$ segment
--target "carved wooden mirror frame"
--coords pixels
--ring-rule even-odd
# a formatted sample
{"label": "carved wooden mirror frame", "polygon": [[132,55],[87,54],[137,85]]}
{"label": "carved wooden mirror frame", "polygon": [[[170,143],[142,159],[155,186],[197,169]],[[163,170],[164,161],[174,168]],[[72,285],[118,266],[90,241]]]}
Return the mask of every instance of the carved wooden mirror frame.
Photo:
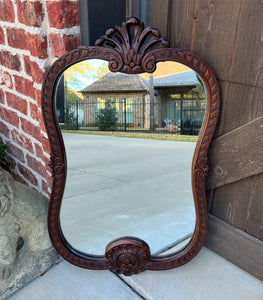
{"label": "carved wooden mirror frame", "polygon": [[[185,49],[179,49],[169,48],[169,42],[160,36],[159,31],[150,27],[144,28],[144,24],[132,17],[120,27],[107,30],[106,34],[96,41],[96,46],[91,47],[81,46],[61,57],[51,66],[45,77],[42,92],[42,108],[47,132],[51,147],[51,160],[50,165],[54,179],[51,193],[48,217],[48,226],[51,240],[58,253],[66,260],[73,264],[83,268],[100,270],[109,269],[114,272],[129,275],[146,270],[165,270],[180,266],[191,260],[200,250],[204,244],[207,233],[208,219],[205,186],[205,181],[209,167],[207,155],[218,117],[220,99],[218,82],[212,69],[200,58]],[[157,62],[172,61],[184,64],[193,70],[202,78],[206,91],[207,105],[202,127],[200,131],[192,163],[192,185],[196,214],[196,224],[194,233],[189,243],[178,252],[164,256],[151,256],[149,247],[146,242],[134,237],[123,237],[110,243],[106,248],[105,256],[96,256],[81,252],[70,245],[64,237],[61,229],[59,217],[66,177],[66,155],[63,140],[56,117],[54,96],[58,78],[67,68],[76,63],[88,59],[100,59],[108,61],[110,71],[137,74],[145,72],[153,73]]]}

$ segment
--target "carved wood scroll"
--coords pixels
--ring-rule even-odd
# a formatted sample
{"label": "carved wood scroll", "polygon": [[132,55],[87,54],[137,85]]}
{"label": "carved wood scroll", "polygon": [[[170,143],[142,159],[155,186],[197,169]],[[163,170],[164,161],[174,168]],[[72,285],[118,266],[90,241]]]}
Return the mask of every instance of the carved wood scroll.
{"label": "carved wood scroll", "polygon": [[[207,159],[208,151],[217,122],[219,111],[219,86],[216,78],[212,70],[202,59],[185,49],[179,49],[169,48],[169,42],[164,39],[156,29],[146,27],[135,18],[131,18],[121,26],[108,30],[104,36],[97,40],[95,47],[80,47],[59,58],[50,68],[45,77],[42,92],[42,108],[46,127],[51,147],[51,159],[50,164],[54,178],[48,216],[48,226],[51,240],[58,253],[69,262],[80,267],[91,269],[109,269],[114,272],[130,275],[146,270],[164,270],[174,268],[185,264],[196,255],[204,244],[207,233],[207,226],[208,220],[205,187],[205,181],[209,167]],[[113,72],[122,72],[132,74],[147,72],[154,72],[157,62],[166,61],[174,61],[186,65],[195,71],[202,79],[206,89],[207,103],[205,115],[193,159],[192,168],[192,184],[196,213],[196,224],[194,233],[189,243],[181,251],[165,256],[151,256],[149,247],[146,242],[134,237],[124,237],[112,242],[107,246],[105,256],[93,256],[75,249],[65,239],[60,225],[59,216],[66,177],[66,159],[63,139],[56,118],[54,103],[54,97],[56,84],[59,77],[67,68],[78,62],[94,58],[109,61],[109,69]]]}

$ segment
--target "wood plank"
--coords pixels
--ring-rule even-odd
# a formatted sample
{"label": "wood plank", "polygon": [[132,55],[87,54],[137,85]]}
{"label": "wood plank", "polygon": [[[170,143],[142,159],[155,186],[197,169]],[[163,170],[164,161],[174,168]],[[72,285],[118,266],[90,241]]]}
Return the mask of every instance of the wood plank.
{"label": "wood plank", "polygon": [[209,221],[208,234],[205,246],[251,274],[261,280],[263,280],[263,250],[263,242],[238,229],[215,217],[209,214]]}
{"label": "wood plank", "polygon": [[203,58],[213,69],[219,79],[228,80],[229,78],[229,68],[231,64],[236,31],[240,10],[241,0],[234,0],[236,1],[228,0],[215,1],[211,0],[200,0],[199,3],[194,46],[192,50],[193,52]]}
{"label": "wood plank", "polygon": [[168,10],[169,4],[169,0],[152,0],[151,3],[151,10],[150,21],[151,27],[157,28],[161,33],[161,35],[167,38]]}
{"label": "wood plank", "polygon": [[179,48],[184,48],[191,49],[193,30],[196,17],[195,13],[197,0],[187,0],[183,1],[179,0],[174,0],[172,3],[170,14],[171,12],[171,20],[170,25],[168,30],[169,32],[169,37],[172,47]]}
{"label": "wood plank", "polygon": [[242,126],[230,132],[218,138],[212,142],[209,153],[210,171],[208,175],[207,185],[207,189],[211,189],[240,180],[247,177],[263,172],[263,163],[262,156],[263,152],[262,148],[263,140],[263,116]]}
{"label": "wood plank", "polygon": [[254,176],[217,188],[213,190],[213,196],[212,203],[210,211],[211,214],[244,231],[246,230],[247,226],[247,222],[249,211],[249,206],[251,201],[253,201],[253,194],[254,190],[255,176]]}
{"label": "wood plank", "polygon": [[213,190],[208,190],[206,191],[207,207],[208,213],[211,213],[213,201],[214,196],[213,193],[214,195],[214,190],[212,189]]}
{"label": "wood plank", "polygon": [[224,98],[224,102],[222,113],[223,118],[220,121],[220,125],[221,129],[220,133],[221,135],[229,132],[263,115],[263,100],[262,102],[263,94],[263,89],[259,88],[255,88],[250,86],[246,86],[238,84],[234,84],[230,83],[228,88],[225,93]]}
{"label": "wood plank", "polygon": [[263,0],[251,0],[249,1],[243,1],[240,19],[237,36],[232,69],[231,71],[230,80],[236,82],[261,87],[263,86],[263,37],[262,33],[263,19],[262,15],[263,9]]}
{"label": "wood plank", "polygon": [[245,231],[250,234],[254,236],[260,238],[258,239],[263,240],[263,203],[262,199],[263,191],[263,174],[260,174],[256,176],[255,181],[255,186],[253,196],[249,204],[248,211],[247,226]]}

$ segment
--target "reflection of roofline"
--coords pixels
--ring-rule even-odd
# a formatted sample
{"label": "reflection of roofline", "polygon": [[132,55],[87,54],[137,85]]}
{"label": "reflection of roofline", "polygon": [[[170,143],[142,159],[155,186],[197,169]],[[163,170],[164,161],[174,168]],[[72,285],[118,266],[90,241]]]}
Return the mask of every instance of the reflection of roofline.
{"label": "reflection of roofline", "polygon": [[[144,93],[149,92],[149,81],[142,77],[137,74],[115,73],[107,73],[102,77],[98,79],[80,91],[83,95],[94,94],[105,94],[116,93],[120,94],[125,93]],[[153,86],[154,90],[165,90],[192,89],[196,87],[198,83],[198,79],[195,72],[192,70],[155,78],[153,80]]]}
{"label": "reflection of roofline", "polygon": [[113,93],[117,93],[121,94],[126,93],[146,93],[149,91],[145,89],[143,90],[109,90],[111,91],[107,90],[91,91],[81,91],[82,94],[93,94],[108,93],[108,94]]}
{"label": "reflection of roofline", "polygon": [[171,86],[154,86],[154,89],[159,89],[157,90],[166,89],[173,89],[188,88],[195,88],[196,86],[197,85],[190,84],[189,85],[185,85]]}

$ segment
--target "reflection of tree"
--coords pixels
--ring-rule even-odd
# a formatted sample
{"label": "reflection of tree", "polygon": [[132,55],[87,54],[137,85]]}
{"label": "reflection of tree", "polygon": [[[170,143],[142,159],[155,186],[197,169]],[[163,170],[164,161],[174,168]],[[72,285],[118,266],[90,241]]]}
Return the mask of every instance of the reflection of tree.
{"label": "reflection of tree", "polygon": [[196,95],[197,95],[198,98],[201,99],[199,98],[204,98],[204,89],[203,85],[202,85],[199,83],[198,83],[195,88],[192,89],[192,93]]}
{"label": "reflection of tree", "polygon": [[98,79],[102,77],[106,74],[109,73],[108,64],[106,61],[105,63],[104,63],[101,65],[100,66],[96,71],[94,75],[94,77]]}
{"label": "reflection of tree", "polygon": [[82,99],[82,98],[78,96],[78,95],[74,90],[68,89],[67,92],[67,100],[70,101],[77,101],[75,100],[81,101]]}
{"label": "reflection of tree", "polygon": [[69,89],[76,90],[80,90],[84,87],[83,85],[87,86],[87,82],[93,81],[98,79],[105,75],[105,74],[109,72],[108,66],[108,62],[98,63],[97,65],[91,60],[92,61],[87,60],[76,64],[69,68],[64,72],[65,84],[66,85],[67,85]]}
{"label": "reflection of tree", "polygon": [[114,100],[107,100],[109,101],[105,102],[105,107],[99,110],[96,116],[95,121],[100,130],[105,131],[109,131],[116,130],[118,119],[116,112]]}
{"label": "reflection of tree", "polygon": [[92,77],[92,75],[95,71],[95,69],[93,65],[88,61],[84,61],[74,65],[67,69],[64,73],[64,79],[66,83],[69,88],[74,89],[78,90],[78,86],[80,85],[80,77],[85,77],[88,79],[87,77]]}

